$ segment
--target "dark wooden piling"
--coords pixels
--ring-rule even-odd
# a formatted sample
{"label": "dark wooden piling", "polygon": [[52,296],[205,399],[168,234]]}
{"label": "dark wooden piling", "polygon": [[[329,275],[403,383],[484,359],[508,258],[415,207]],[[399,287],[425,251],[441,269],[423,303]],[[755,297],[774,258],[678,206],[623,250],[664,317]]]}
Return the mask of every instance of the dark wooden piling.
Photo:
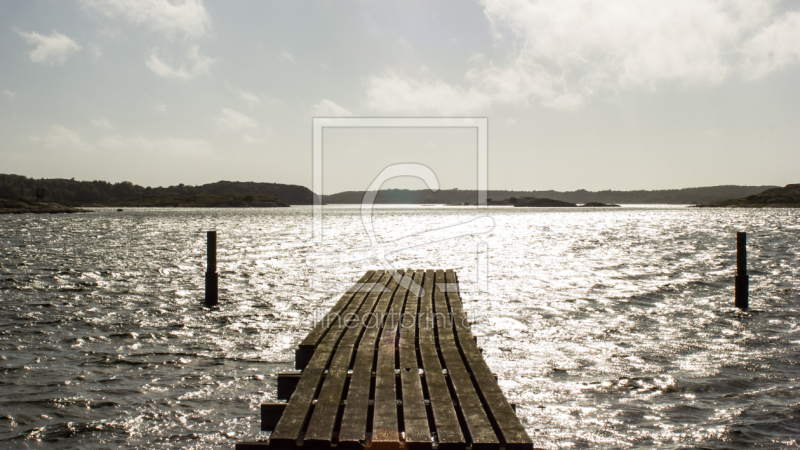
{"label": "dark wooden piling", "polygon": [[207,231],[207,271],[205,277],[205,307],[215,307],[218,303],[218,280],[216,250],[217,252],[217,238],[216,231]]}
{"label": "dark wooden piling", "polygon": [[735,278],[735,306],[741,309],[747,309],[749,306],[749,276],[747,273],[747,261],[746,238],[746,232],[737,232],[737,272]]}

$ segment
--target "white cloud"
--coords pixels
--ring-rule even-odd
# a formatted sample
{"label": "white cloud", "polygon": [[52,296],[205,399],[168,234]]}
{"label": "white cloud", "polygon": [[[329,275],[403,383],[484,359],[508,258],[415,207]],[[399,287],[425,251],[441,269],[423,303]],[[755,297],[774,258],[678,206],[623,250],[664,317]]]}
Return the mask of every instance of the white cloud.
{"label": "white cloud", "polygon": [[121,151],[140,151],[184,156],[195,154],[207,154],[213,152],[214,148],[207,141],[199,139],[184,139],[172,137],[152,139],[141,136],[129,137],[114,135],[105,137],[93,144],[85,142],[78,133],[58,124],[54,124],[45,137],[31,136],[31,140],[42,145],[44,148],[56,150],[70,150],[89,151],[98,148]]}
{"label": "white cloud", "polygon": [[29,44],[37,46],[29,54],[31,61],[50,65],[60,65],[64,63],[67,57],[81,49],[80,45],[70,38],[53,30],[51,35],[47,36],[34,32],[24,32],[18,31],[18,34],[24,38]]}
{"label": "white cloud", "polygon": [[221,115],[216,120],[216,125],[223,129],[235,130],[257,126],[257,122],[253,119],[246,115],[228,108],[224,108],[221,111]]}
{"label": "white cloud", "polygon": [[364,106],[377,111],[399,113],[433,112],[447,114],[479,111],[494,103],[524,105],[536,100],[549,107],[571,110],[581,107],[588,99],[615,95],[622,90],[636,88],[656,91],[668,85],[714,85],[731,76],[760,77],[786,66],[800,62],[800,15],[798,11],[780,12],[776,2],[699,0],[641,1],[566,0],[557,2],[541,0],[483,0],[484,12],[501,47],[510,49],[508,54],[493,62],[484,56],[470,58],[473,68],[465,74],[462,86],[424,74],[414,77],[392,73],[366,77]]}
{"label": "white cloud", "polygon": [[182,0],[178,1],[160,0],[83,0],[84,6],[111,18],[121,17],[132,24],[143,26],[155,32],[161,33],[170,39],[178,35],[184,38],[183,45],[186,52],[180,57],[166,57],[157,49],[152,50],[145,60],[146,66],[157,75],[170,79],[187,80],[203,74],[207,74],[214,59],[202,55],[197,45],[192,42],[206,36],[211,28],[211,19],[201,0]]}
{"label": "white cloud", "polygon": [[83,4],[88,8],[96,11],[108,17],[122,17],[131,24],[144,26],[154,31],[162,32],[171,37],[178,33],[190,38],[198,38],[207,34],[211,26],[211,19],[201,0],[185,0],[179,1],[157,0],[83,0]]}
{"label": "white cloud", "polygon": [[96,44],[94,43],[90,43],[89,46],[89,50],[95,60],[99,59],[102,55],[102,51],[100,47]]}
{"label": "white cloud", "polygon": [[96,31],[101,36],[111,39],[115,39],[121,35],[121,30],[118,28],[114,28],[106,26]]}
{"label": "white cloud", "polygon": [[204,140],[198,139],[184,139],[172,137],[153,139],[141,136],[131,137],[109,136],[104,138],[99,142],[99,146],[105,149],[121,151],[166,153],[166,154],[182,156],[190,155],[207,154],[214,151],[213,146]]}
{"label": "white cloud", "polygon": [[16,99],[17,95],[15,92],[8,90],[3,90],[2,93],[5,98],[9,101],[12,101]]}
{"label": "white cloud", "polygon": [[345,108],[328,99],[323,99],[312,107],[312,117],[338,117],[353,116],[352,112]]}
{"label": "white cloud", "polygon": [[259,104],[261,100],[260,99],[260,98],[253,94],[249,92],[243,91],[239,91],[239,97],[247,103],[251,108]]}
{"label": "white cloud", "polygon": [[154,106],[157,112],[164,114],[168,111],[167,110],[168,106],[165,104],[161,102],[157,102]]}
{"label": "white cloud", "polygon": [[743,51],[747,58],[746,73],[750,78],[758,78],[778,69],[800,62],[800,12],[792,11],[762,30],[745,44]]}
{"label": "white cloud", "polygon": [[50,129],[47,135],[43,137],[33,136],[30,138],[35,142],[41,144],[44,148],[56,150],[68,150],[86,151],[91,150],[92,146],[82,140],[79,134],[59,124],[55,124]]}
{"label": "white cloud", "polygon": [[91,124],[96,128],[109,130],[113,128],[112,124],[107,118],[103,117],[99,117],[90,121]]}
{"label": "white cloud", "polygon": [[490,98],[474,89],[464,89],[450,85],[441,80],[435,79],[427,79],[421,80],[391,72],[383,75],[368,77],[366,84],[366,97],[365,106],[373,110],[388,113],[407,113],[420,114],[425,113],[454,114],[465,113],[480,110],[488,106]]}
{"label": "white cloud", "polygon": [[201,55],[197,46],[192,44],[187,51],[186,57],[180,62],[178,66],[166,62],[153,51],[146,60],[146,66],[152,71],[158,75],[166,78],[184,80],[188,80],[200,75],[209,73],[210,66],[216,60]]}
{"label": "white cloud", "polygon": [[255,138],[247,134],[246,134],[242,136],[242,141],[246,144],[262,143],[266,142],[266,140],[261,138]]}
{"label": "white cloud", "polygon": [[284,49],[281,53],[282,58],[289,61],[294,61],[294,58],[292,54],[285,50]]}

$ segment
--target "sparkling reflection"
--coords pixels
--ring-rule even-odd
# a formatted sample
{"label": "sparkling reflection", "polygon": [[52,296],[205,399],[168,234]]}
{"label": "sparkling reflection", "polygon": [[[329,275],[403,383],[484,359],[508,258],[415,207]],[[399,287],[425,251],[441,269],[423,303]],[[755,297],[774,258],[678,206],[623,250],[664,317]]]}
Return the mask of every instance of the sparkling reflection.
{"label": "sparkling reflection", "polygon": [[[490,236],[472,236],[392,254],[396,267],[453,267],[465,285],[463,295],[486,359],[539,448],[641,448],[797,446],[800,433],[799,372],[800,213],[790,210],[716,210],[675,207],[628,207],[610,210],[530,210],[491,208],[496,225]],[[123,446],[158,448],[230,448],[234,442],[258,435],[258,404],[275,398],[275,374],[292,367],[293,348],[307,332],[315,315],[333,305],[339,293],[374,264],[369,262],[315,270],[305,263],[311,252],[343,250],[368,243],[357,207],[326,206],[325,242],[320,249],[310,245],[311,208],[283,210],[105,210],[85,216],[0,216],[0,274],[3,387],[0,393],[0,441],[3,447],[100,448]],[[375,228],[381,240],[389,240],[471,219],[474,208],[398,206],[375,208]],[[749,231],[752,311],[741,312],[732,307],[735,231]],[[201,308],[205,253],[204,230],[218,229],[221,309],[210,311]],[[489,293],[476,287],[476,245],[482,240],[489,242]]]}

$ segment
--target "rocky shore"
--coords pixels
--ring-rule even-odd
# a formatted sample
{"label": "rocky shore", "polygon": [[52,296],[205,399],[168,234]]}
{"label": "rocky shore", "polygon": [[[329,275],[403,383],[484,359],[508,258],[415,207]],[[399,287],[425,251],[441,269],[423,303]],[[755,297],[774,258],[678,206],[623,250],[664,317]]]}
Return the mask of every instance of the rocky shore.
{"label": "rocky shore", "polygon": [[24,214],[28,213],[39,214],[78,213],[85,212],[93,212],[90,210],[70,207],[55,203],[29,201],[21,199],[4,198],[0,198],[0,214]]}

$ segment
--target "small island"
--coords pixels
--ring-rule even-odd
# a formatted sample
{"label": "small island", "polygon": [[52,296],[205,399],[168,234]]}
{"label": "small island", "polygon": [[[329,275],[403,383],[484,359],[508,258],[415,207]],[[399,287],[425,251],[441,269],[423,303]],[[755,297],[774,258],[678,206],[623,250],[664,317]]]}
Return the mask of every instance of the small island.
{"label": "small island", "polygon": [[698,205],[698,207],[749,207],[753,208],[774,207],[800,207],[800,184],[790,184],[780,188],[774,188],[766,190],[760,193],[740,198]]}
{"label": "small island", "polygon": [[620,207],[620,205],[616,204],[608,204],[600,202],[587,202],[589,203],[582,204],[581,207]]}
{"label": "small island", "polygon": [[39,214],[78,213],[87,212],[93,212],[90,210],[70,207],[55,203],[31,201],[17,198],[0,198],[0,214],[24,214],[28,213]]}
{"label": "small island", "polygon": [[546,198],[530,197],[513,198],[513,197],[508,200],[516,207],[576,207],[577,204],[569,202]]}

